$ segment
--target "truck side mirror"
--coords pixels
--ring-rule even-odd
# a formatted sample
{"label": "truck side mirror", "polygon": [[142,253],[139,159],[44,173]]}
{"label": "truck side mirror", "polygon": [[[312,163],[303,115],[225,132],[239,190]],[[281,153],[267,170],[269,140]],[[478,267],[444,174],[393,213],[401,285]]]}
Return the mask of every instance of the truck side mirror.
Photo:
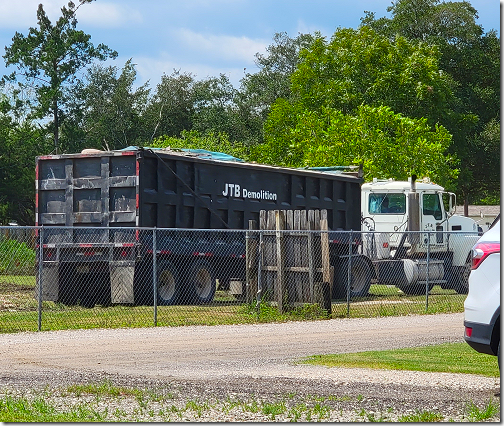
{"label": "truck side mirror", "polygon": [[453,193],[443,193],[443,202],[446,212],[446,216],[449,217],[455,214],[456,208],[456,195]]}

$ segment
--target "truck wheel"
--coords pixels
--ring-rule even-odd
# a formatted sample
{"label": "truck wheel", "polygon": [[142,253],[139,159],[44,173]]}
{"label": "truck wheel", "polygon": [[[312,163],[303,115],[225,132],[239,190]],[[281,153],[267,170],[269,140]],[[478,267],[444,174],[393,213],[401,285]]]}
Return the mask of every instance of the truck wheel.
{"label": "truck wheel", "polygon": [[471,268],[471,255],[469,255],[464,266],[458,266],[453,267],[453,273],[455,281],[453,287],[458,294],[468,294],[469,288],[469,276]]}
{"label": "truck wheel", "polygon": [[172,305],[178,302],[180,297],[180,286],[177,269],[168,261],[161,261],[158,265],[158,286],[157,293],[159,305]]}
{"label": "truck wheel", "polygon": [[[351,263],[351,267],[350,298],[363,297],[368,295],[371,283],[371,271],[368,262],[361,257],[353,257]],[[347,291],[349,259],[341,260],[338,271],[335,275],[335,281],[333,284],[333,288],[332,297],[336,299],[341,298],[346,298]]]}
{"label": "truck wheel", "polygon": [[[426,289],[425,284],[419,283],[414,283],[416,284],[408,285],[398,285],[397,287],[406,294],[409,295],[425,295],[426,291]],[[429,291],[431,291],[434,286],[434,284],[429,284]]]}
{"label": "truck wheel", "polygon": [[197,260],[192,266],[189,272],[188,279],[188,303],[203,304],[208,303],[212,301],[215,295],[216,287],[216,279],[210,264],[204,260]]}

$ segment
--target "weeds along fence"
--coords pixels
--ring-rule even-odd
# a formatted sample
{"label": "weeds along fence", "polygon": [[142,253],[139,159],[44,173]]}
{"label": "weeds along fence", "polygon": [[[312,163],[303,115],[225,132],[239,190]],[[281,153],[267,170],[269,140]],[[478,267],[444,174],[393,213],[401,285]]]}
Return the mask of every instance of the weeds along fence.
{"label": "weeds along fence", "polygon": [[326,229],[304,230],[267,229],[242,231],[87,227],[17,227],[0,227],[0,333],[10,332],[83,328],[99,328],[228,324],[294,320],[461,312],[466,295],[471,250],[478,234],[427,232],[411,233],[333,232]]}

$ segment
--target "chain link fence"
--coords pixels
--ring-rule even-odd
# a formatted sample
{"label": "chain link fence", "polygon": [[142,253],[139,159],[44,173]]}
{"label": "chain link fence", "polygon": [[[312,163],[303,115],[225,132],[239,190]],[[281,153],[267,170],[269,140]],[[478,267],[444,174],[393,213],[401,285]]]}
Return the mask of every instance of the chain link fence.
{"label": "chain link fence", "polygon": [[479,236],[474,233],[451,232],[385,233],[364,232],[282,231],[275,230],[245,231],[85,227],[16,227],[0,227],[0,333],[77,328],[101,328],[243,323],[349,317],[362,317],[461,312],[468,288],[467,280],[470,269],[471,249]]}

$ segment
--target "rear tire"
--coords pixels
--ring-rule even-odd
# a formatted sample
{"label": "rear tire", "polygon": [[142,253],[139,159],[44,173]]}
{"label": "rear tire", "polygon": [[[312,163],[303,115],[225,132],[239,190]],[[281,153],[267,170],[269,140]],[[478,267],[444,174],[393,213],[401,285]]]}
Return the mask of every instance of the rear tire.
{"label": "rear tire", "polygon": [[453,267],[453,273],[455,281],[453,287],[458,294],[468,294],[469,288],[469,278],[471,267],[471,255],[468,255],[465,265],[460,267]]}
{"label": "rear tire", "polygon": [[210,303],[214,299],[216,288],[216,279],[213,270],[208,262],[204,260],[198,260],[193,263],[188,275],[187,289],[188,293],[187,302],[191,303],[200,304]]}
{"label": "rear tire", "polygon": [[177,269],[169,261],[161,261],[158,265],[158,280],[157,297],[159,305],[173,305],[179,302],[180,296],[180,283]]}
{"label": "rear tire", "polygon": [[[371,270],[368,262],[361,257],[353,257],[351,263],[350,298],[361,297],[368,296],[371,283]],[[340,262],[333,284],[332,295],[332,299],[346,299],[347,295],[348,271],[349,263],[349,259],[345,259]]]}

